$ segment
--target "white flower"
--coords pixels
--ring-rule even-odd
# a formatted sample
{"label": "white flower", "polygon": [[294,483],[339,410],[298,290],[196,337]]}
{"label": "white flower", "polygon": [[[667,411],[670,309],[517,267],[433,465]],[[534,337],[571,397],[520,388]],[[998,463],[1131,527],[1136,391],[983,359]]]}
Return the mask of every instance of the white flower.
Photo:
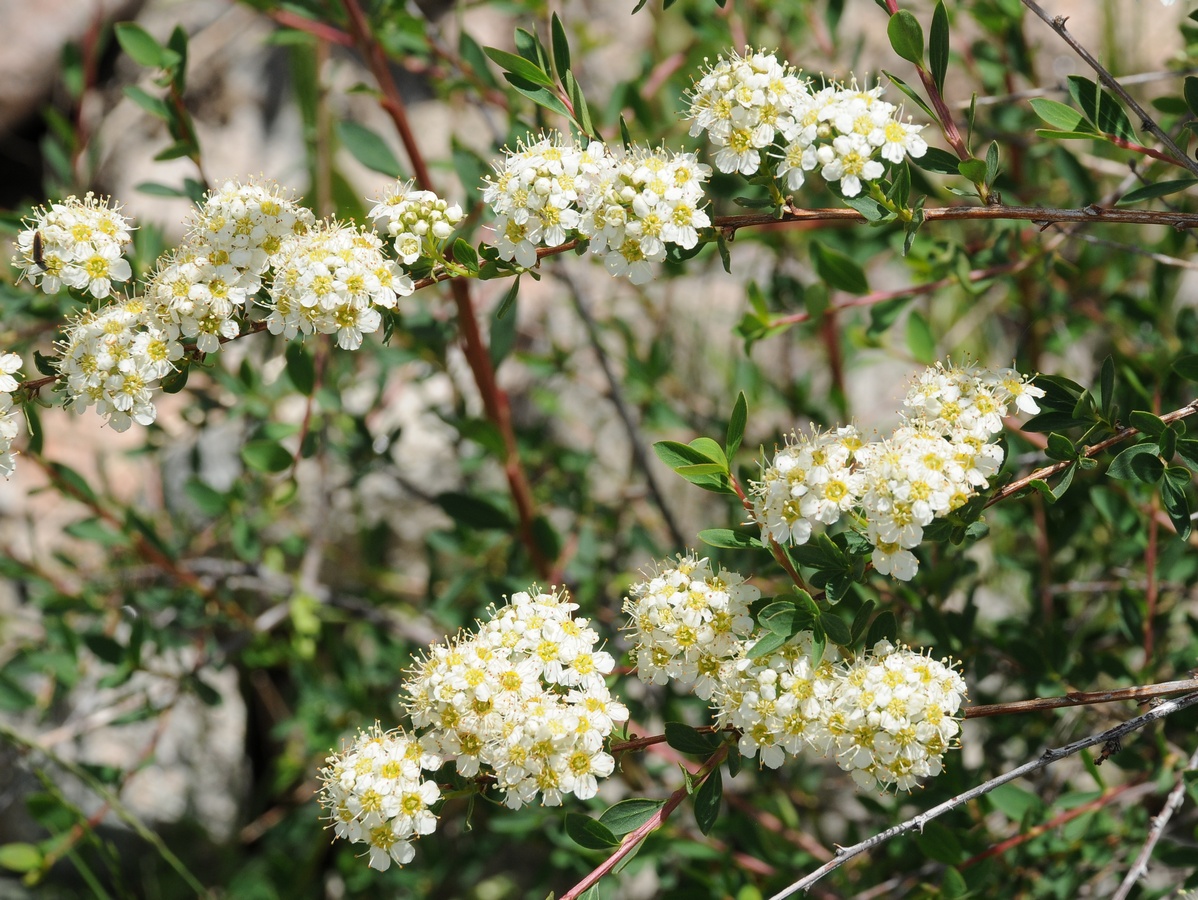
{"label": "white flower", "polygon": [[369,215],[377,223],[385,220],[387,234],[393,238],[396,252],[405,266],[413,266],[423,256],[434,260],[440,258],[444,243],[464,216],[460,205],[449,203],[430,191],[414,190],[412,182],[394,184],[388,188],[383,197],[370,211]]}
{"label": "white flower", "polygon": [[376,332],[382,325],[382,316],[378,310],[396,308],[398,297],[412,294],[414,287],[411,278],[381,252],[382,242],[374,232],[346,224],[322,222],[306,233],[284,240],[270,291],[268,330],[291,340],[298,334],[336,334],[338,345],[344,349],[359,349],[364,334]]}
{"label": "white flower", "polygon": [[423,742],[401,731],[383,732],[377,724],[361,732],[349,748],[328,757],[326,767],[321,772],[322,785],[320,800],[336,836],[353,842],[368,844],[369,867],[385,871],[394,862],[402,867],[414,858],[413,840],[435,830],[436,818],[430,809],[440,798],[440,791],[435,781],[421,779],[422,770],[436,770],[442,762]]}
{"label": "white flower", "polygon": [[21,276],[40,286],[45,293],[56,293],[65,285],[89,293],[97,299],[104,299],[113,293],[113,284],[128,281],[132,274],[129,264],[122,254],[131,244],[130,232],[133,228],[117,207],[109,207],[109,198],[97,198],[89,191],[82,200],[73,195],[47,209],[41,206],[24,224],[28,227],[17,236],[18,252],[12,263],[22,268]]}
{"label": "white flower", "polygon": [[703,699],[710,698],[718,683],[722,664],[737,654],[742,641],[755,628],[749,607],[761,594],[737,573],[714,567],[708,559],[689,553],[672,562],[663,562],[653,575],[633,586],[622,608],[629,618],[638,677],[643,682],[661,684],[673,679],[680,687],[691,688]]}
{"label": "white flower", "polygon": [[131,424],[150,425],[156,417],[152,394],[158,380],[174,368],[174,361],[181,358],[183,351],[176,338],[177,328],[159,319],[144,298],[132,298],[94,311],[85,311],[66,327],[58,364],[68,401],[79,413],[93,404],[115,430],[126,431]]}
{"label": "white flower", "polygon": [[821,176],[828,182],[839,182],[842,193],[847,197],[857,196],[862,191],[862,182],[876,180],[884,174],[884,166],[872,158],[872,149],[866,137],[855,133],[838,135],[830,145],[824,144],[818,148],[817,153]]}

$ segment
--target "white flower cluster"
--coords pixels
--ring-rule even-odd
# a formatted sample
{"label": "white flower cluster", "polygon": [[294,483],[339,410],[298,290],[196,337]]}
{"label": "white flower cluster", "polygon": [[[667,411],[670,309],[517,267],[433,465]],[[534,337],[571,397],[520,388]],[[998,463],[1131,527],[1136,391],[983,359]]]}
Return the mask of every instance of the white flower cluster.
{"label": "white flower cluster", "polygon": [[11,447],[19,432],[19,416],[14,408],[11,394],[19,388],[20,382],[17,376],[22,366],[22,359],[18,353],[0,353],[0,474],[7,478],[11,476],[15,467],[14,452]]}
{"label": "white flower cluster", "polygon": [[107,298],[113,291],[113,284],[128,281],[132,276],[131,267],[122,255],[131,244],[131,225],[115,206],[110,208],[108,198],[97,198],[89,191],[82,200],[73,195],[47,209],[41,206],[31,218],[22,221],[27,226],[17,237],[18,254],[13,257],[13,264],[22,267],[22,277],[41,287],[45,293],[55,294],[65,286],[89,293],[96,299]]}
{"label": "white flower cluster", "polygon": [[591,240],[590,251],[602,257],[612,275],[626,275],[637,285],[652,278],[652,264],[665,258],[667,243],[690,249],[698,243],[698,230],[711,224],[702,208],[703,186],[712,171],[692,154],[639,148],[613,150],[595,140],[585,148],[556,134],[518,144],[495,169],[495,177],[486,179],[484,199],[496,213],[495,244],[501,258],[527,268],[536,265],[538,247],[557,247],[578,236]]}
{"label": "white flower cluster", "polygon": [[843,515],[855,513],[874,549],[872,561],[878,572],[908,581],[915,576],[919,562],[911,550],[922,541],[924,527],[968,502],[1002,465],[1001,449],[990,440],[1002,429],[1002,419],[1012,402],[1021,412],[1038,413],[1035,399],[1044,393],[1011,368],[994,372],[969,365],[946,367],[939,364],[924,371],[905,399],[906,423],[888,438],[866,444],[851,425],[832,432],[792,435],[767,466],[763,464],[761,481],[751,482],[755,518],[765,539],[793,545],[806,544],[816,523],[834,525]]}
{"label": "white flower cluster", "polygon": [[908,648],[880,641],[866,654],[859,657],[839,672],[836,685],[829,698],[829,729],[832,734],[837,763],[863,787],[892,785],[898,790],[911,790],[919,779],[938,775],[943,769],[942,758],[945,751],[954,745],[960,730],[956,716],[967,693],[965,682],[950,660],[935,660]]}
{"label": "white flower cluster", "polygon": [[749,606],[760,597],[760,591],[738,574],[715,566],[707,559],[688,553],[633,587],[622,608],[630,618],[634,645],[633,656],[640,681],[662,685],[673,679],[681,687],[690,689],[702,699],[710,699],[719,684],[724,663],[738,654],[743,641],[755,628]]}
{"label": "white flower cluster", "polygon": [[154,314],[143,298],[133,298],[83,313],[70,324],[60,345],[61,354],[58,365],[71,406],[80,413],[93,404],[117,432],[124,432],[135,422],[142,426],[152,424],[157,416],[151,392],[157,381],[176,369],[174,364],[183,354],[182,346]]}
{"label": "white flower cluster", "polygon": [[698,244],[698,229],[710,227],[711,221],[703,208],[703,186],[712,173],[710,167],[699,163],[694,153],[634,147],[627,152],[606,153],[596,176],[590,180],[580,197],[581,218],[578,224],[579,233],[590,240],[590,252],[603,256],[606,268],[614,276],[627,275],[633,284],[644,284],[652,278],[652,265],[665,259],[667,242],[689,250]]}
{"label": "white flower cluster", "polygon": [[747,758],[759,757],[762,765],[771,768],[781,767],[787,755],[796,756],[807,746],[826,756],[834,745],[834,724],[830,715],[830,703],[838,683],[838,650],[828,645],[819,663],[815,662],[812,633],[802,632],[773,653],[753,660],[741,655],[724,666],[717,691],[712,699],[718,727],[735,727],[741,734],[737,747]]}
{"label": "white flower cluster", "polygon": [[361,346],[364,334],[376,332],[383,322],[378,309],[395,309],[399,297],[412,294],[414,287],[410,277],[403,273],[398,264],[382,255],[382,242],[375,233],[348,224],[322,223],[306,234],[291,238],[283,243],[271,288],[267,327],[272,334],[282,334],[289,340],[300,334],[336,334],[338,347],[354,351]]}
{"label": "white flower cluster", "polygon": [[423,771],[434,771],[441,766],[441,759],[426,749],[420,741],[399,730],[384,733],[377,723],[372,728],[362,731],[349,748],[326,758],[327,765],[321,772],[322,788],[319,800],[326,809],[336,837],[368,845],[369,866],[379,870],[387,870],[392,861],[402,866],[414,858],[413,840],[435,831],[436,819],[430,808],[440,799],[441,793],[435,780],[422,780]]}
{"label": "white flower cluster", "polygon": [[745,55],[719,56],[692,88],[689,114],[692,137],[705,132],[717,150],[714,161],[718,171],[750,176],[762,169],[772,177],[784,180],[789,191],[802,187],[807,172],[818,169],[825,182],[838,182],[844,197],[860,195],[864,183],[882,178],[885,168],[877,157],[898,165],[907,156],[918,158],[927,152],[927,144],[919,134],[925,126],[900,121],[898,108],[881,99],[881,86],[862,91],[854,82],[847,86],[834,81],[813,92],[809,81],[800,78],[796,70],[765,51],[746,49]]}
{"label": "white flower cluster", "polygon": [[817,661],[812,632],[801,632],[778,649],[754,659],[747,653],[766,632],[755,628],[749,609],[760,593],[737,573],[713,568],[709,561],[687,553],[634,586],[623,607],[629,619],[638,678],[644,683],[663,684],[672,679],[713,705],[718,729],[737,729],[739,752],[772,769],[807,749],[832,758],[862,786],[910,790],[918,779],[940,773],[943,753],[952,746],[959,729],[956,719],[966,688],[951,662],[937,661],[884,641],[855,658],[842,659],[836,645],[826,645]]}
{"label": "white flower cluster", "polygon": [[599,638],[586,619],[571,615],[577,607],[564,591],[551,593],[518,592],[474,633],[467,632],[444,644],[434,645],[403,686],[403,700],[415,728],[426,730],[423,740],[465,777],[473,777],[484,765],[491,770],[509,808],[517,809],[540,795],[542,804],[556,807],[568,793],[585,800],[597,794],[597,779],[612,774],[615,760],[602,747],[616,723],[628,720],[628,710],[612,697],[603,678],[614,668],[614,660],[608,652],[594,648]]}
{"label": "white flower cluster", "polygon": [[405,266],[413,266],[422,256],[436,261],[442,258],[444,243],[464,216],[459,204],[451,204],[430,191],[413,189],[412,183],[398,183],[387,190],[383,198],[370,210],[369,217],[377,223],[385,221],[387,234],[392,238],[397,255]]}

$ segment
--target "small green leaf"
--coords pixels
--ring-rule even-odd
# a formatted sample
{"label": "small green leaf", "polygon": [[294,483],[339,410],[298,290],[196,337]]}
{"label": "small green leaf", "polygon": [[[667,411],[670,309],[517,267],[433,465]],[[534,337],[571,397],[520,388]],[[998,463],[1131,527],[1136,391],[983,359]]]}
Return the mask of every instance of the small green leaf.
{"label": "small green leaf", "polygon": [[1198,117],[1198,77],[1190,76],[1185,77],[1183,91],[1184,99],[1191,113]]}
{"label": "small green leaf", "polygon": [[1161,496],[1164,507],[1179,537],[1184,540],[1188,538],[1192,529],[1191,509],[1187,490],[1192,478],[1191,472],[1183,467],[1170,466],[1165,472],[1165,476],[1161,483]]}
{"label": "small green leaf", "polygon": [[285,354],[286,370],[289,378],[298,391],[307,396],[311,396],[315,388],[316,375],[313,357],[303,344],[298,341],[292,341],[287,344]]}
{"label": "small green leaf", "polygon": [[927,320],[919,311],[914,311],[908,316],[906,336],[908,348],[916,361],[929,366],[936,361],[936,343]]}
{"label": "small green leaf", "polygon": [[473,73],[489,87],[497,87],[498,83],[495,79],[486,61],[486,57],[480,45],[463,29],[459,37],[459,55]]}
{"label": "small green leaf", "polygon": [[598,821],[609,829],[613,835],[622,836],[635,830],[647,821],[664,806],[665,800],[653,800],[645,798],[631,798],[619,802],[610,807],[600,816]]}
{"label": "small green leaf", "polygon": [[1159,446],[1154,442],[1145,442],[1125,449],[1113,460],[1108,468],[1108,475],[1114,478],[1128,480],[1136,480],[1147,483],[1155,483],[1163,475],[1164,465],[1159,456]]}
{"label": "small green leaf", "polygon": [[1191,354],[1180,357],[1173,362],[1171,367],[1175,373],[1179,375],[1186,380],[1198,382],[1198,354]]}
{"label": "small green leaf", "polygon": [[495,313],[496,320],[502,320],[515,307],[521,279],[517,276],[512,285],[505,294]]}
{"label": "small green leaf", "polygon": [[1115,206],[1127,206],[1140,202],[1170,195],[1190,187],[1198,182],[1196,178],[1183,178],[1158,182],[1140,187],[1128,192],[1118,199]]}
{"label": "small green leaf", "polygon": [[959,174],[958,166],[960,161],[955,155],[936,147],[929,147],[923,157],[910,159],[916,166],[926,171],[938,174],[955,176]]}
{"label": "small green leaf", "polygon": [[1108,92],[1101,90],[1096,83],[1082,76],[1072,75],[1068,77],[1069,92],[1084,114],[1101,132],[1129,140],[1135,140],[1136,136],[1129,119],[1116,98]]}
{"label": "small green leaf", "polygon": [[1072,441],[1058,433],[1054,432],[1049,435],[1045,452],[1049,458],[1060,461],[1072,461],[1078,454]]}
{"label": "small green leaf", "polygon": [[620,839],[604,824],[583,814],[568,812],[565,819],[565,829],[568,836],[576,843],[586,849],[595,850],[603,850],[620,845]]}
{"label": "small green leaf", "polygon": [[709,833],[718,817],[722,799],[722,778],[721,769],[717,766],[712,769],[694,796],[694,809],[696,822],[701,832],[705,835]]}
{"label": "small green leaf", "polygon": [[944,5],[943,0],[938,0],[933,14],[929,36],[929,64],[931,73],[938,90],[943,91],[944,83],[949,60],[949,26],[947,13]]}
{"label": "small green leaf", "polygon": [[483,49],[487,56],[496,63],[507,73],[511,73],[528,82],[547,87],[554,87],[555,83],[551,77],[538,66],[523,57],[493,47],[484,47]]}
{"label": "small green leaf", "polygon": [[124,95],[142,109],[157,118],[169,123],[174,121],[175,113],[163,100],[150,94],[143,89],[136,86],[125,86],[123,90]]}
{"label": "small green leaf", "polygon": [[338,139],[361,164],[371,170],[397,179],[401,177],[403,170],[393,152],[380,135],[369,128],[356,122],[346,120],[337,123],[336,132]]}
{"label": "small green leaf", "polygon": [[[883,70],[883,74],[897,87],[914,102],[925,112],[929,119],[936,120],[936,115],[921,96],[901,79],[887,71]],[[929,153],[925,154],[925,158],[930,155],[932,150],[937,148],[929,148]],[[919,164],[919,159],[915,162]]]}
{"label": "small green leaf", "polygon": [[841,617],[830,611],[825,611],[820,616],[818,621],[829,641],[842,647],[848,646],[853,642],[850,628]]}
{"label": "small green leaf", "polygon": [[973,159],[963,160],[958,163],[958,171],[960,175],[975,184],[981,184],[985,181],[987,170],[986,164],[983,160],[972,158]]}
{"label": "small green leaf", "polygon": [[985,161],[986,169],[984,182],[987,187],[992,186],[999,173],[999,151],[997,141],[992,141],[987,150]]}
{"label": "small green leaf", "polygon": [[555,11],[551,18],[551,40],[555,70],[560,80],[564,83],[571,64],[569,45],[563,24]]}
{"label": "small green leaf", "polygon": [[1153,437],[1158,438],[1163,434],[1167,427],[1166,423],[1154,414],[1141,410],[1133,410],[1129,415],[1129,424],[1137,430]]}
{"label": "small green leaf", "polygon": [[769,655],[787,643],[789,637],[770,632],[764,635],[755,642],[746,653],[746,657],[750,659],[757,659]]}
{"label": "small green leaf", "polygon": [[869,286],[864,272],[858,264],[846,255],[825,246],[816,240],[811,243],[811,254],[813,263],[819,277],[832,287],[856,294],[863,294],[869,292]]}
{"label": "small green leaf", "polygon": [[747,423],[747,402],[743,390],[738,395],[726,429],[725,452],[727,460],[732,460],[741,444]]}
{"label": "small green leaf", "polygon": [[252,440],[241,449],[241,457],[246,466],[257,471],[268,473],[276,473],[284,471],[290,468],[293,462],[293,455],[275,440]]}
{"label": "small green leaf", "polygon": [[1103,416],[1109,418],[1112,414],[1115,385],[1115,364],[1112,356],[1108,355],[1103,361],[1100,372],[1100,406]]}
{"label": "small green leaf", "polygon": [[893,642],[896,638],[898,631],[898,625],[897,620],[893,612],[889,610],[884,610],[874,619],[868,630],[865,641],[865,648],[872,648],[878,641],[885,640]]}
{"label": "small green leaf", "polygon": [[706,457],[710,461],[722,467],[724,471],[728,471],[728,462],[722,447],[713,438],[701,437],[690,441],[689,446]]}
{"label": "small green leaf", "polygon": [[1083,115],[1072,107],[1054,100],[1043,98],[1034,98],[1029,101],[1033,109],[1041,119],[1058,131],[1068,132],[1085,131],[1078,127],[1084,123]]}
{"label": "small green leaf", "polygon": [[472,495],[458,492],[445,492],[437,496],[436,501],[443,511],[457,522],[468,528],[475,529],[494,529],[504,530],[512,528],[512,521],[508,513],[489,501]]}
{"label": "small green leaf", "polygon": [[898,56],[917,65],[922,65],[924,53],[924,38],[922,28],[914,16],[909,11],[900,10],[889,18],[887,33],[892,47]]}
{"label": "small green leaf", "polygon": [[118,42],[127,55],[135,61],[138,65],[149,68],[168,69],[178,64],[182,58],[177,53],[164,47],[141,26],[131,22],[117,23],[114,29]]}
{"label": "small green leaf", "polygon": [[679,722],[665,722],[664,731],[667,744],[674,749],[682,753],[693,755],[709,755],[721,744],[721,738],[715,734],[699,732],[695,728]]}
{"label": "small green leaf", "polygon": [[689,465],[699,465],[711,463],[711,459],[688,444],[672,441],[658,441],[653,446],[654,450],[661,461],[674,470]]}
{"label": "small green leaf", "polygon": [[31,872],[42,865],[43,854],[35,845],[21,842],[0,845],[0,867],[16,872]]}
{"label": "small green leaf", "polygon": [[764,545],[757,535],[735,531],[731,529],[716,528],[701,530],[697,536],[700,541],[712,547],[732,549],[762,549]]}

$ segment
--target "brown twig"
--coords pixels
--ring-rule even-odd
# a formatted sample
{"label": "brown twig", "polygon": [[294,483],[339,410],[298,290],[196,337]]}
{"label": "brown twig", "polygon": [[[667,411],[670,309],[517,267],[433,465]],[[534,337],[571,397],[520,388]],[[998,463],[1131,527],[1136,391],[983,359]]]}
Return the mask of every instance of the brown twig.
{"label": "brown twig", "polygon": [[1062,696],[967,707],[963,711],[964,718],[969,719],[1021,713],[1129,700],[1144,702],[1173,694],[1198,691],[1198,679],[1182,680],[1106,691],[1088,692],[1070,692]]}
{"label": "brown twig", "polygon": [[1119,83],[1104,66],[1069,33],[1065,26],[1067,18],[1062,16],[1051,17],[1035,0],[1022,0],[1023,4],[1046,23],[1096,72],[1100,81],[1114,92],[1140,119],[1141,127],[1155,136],[1174,156],[1177,164],[1182,165],[1194,174],[1198,176],[1198,163],[1177,145],[1172,139],[1152,118],[1147,112]]}
{"label": "brown twig", "polygon": [[[518,516],[520,538],[539,577],[549,579],[554,569],[553,561],[545,557],[535,536],[534,525],[537,514],[531,488],[520,459],[507,396],[498,386],[486,343],[482,337],[468,283],[460,278],[452,278],[451,289],[457,311],[464,352],[482,399],[488,417],[501,433],[505,448],[504,471]],[[392,119],[409,159],[418,187],[431,191],[434,187],[430,172],[408,120],[405,103],[391,74],[384,48],[374,37],[358,0],[341,0],[348,15],[351,32],[383,94],[381,105]]]}
{"label": "brown twig", "polygon": [[[1056,463],[1039,469],[1000,488],[986,503],[987,508],[1025,489],[1034,481],[1048,479],[1065,470],[1075,462],[1070,460]],[[1109,438],[1084,448],[1081,453],[1080,457],[1093,458],[1113,446],[1141,432],[1132,426],[1121,429]],[[1184,419],[1198,412],[1198,400],[1194,400],[1185,406],[1159,417],[1165,424]]]}

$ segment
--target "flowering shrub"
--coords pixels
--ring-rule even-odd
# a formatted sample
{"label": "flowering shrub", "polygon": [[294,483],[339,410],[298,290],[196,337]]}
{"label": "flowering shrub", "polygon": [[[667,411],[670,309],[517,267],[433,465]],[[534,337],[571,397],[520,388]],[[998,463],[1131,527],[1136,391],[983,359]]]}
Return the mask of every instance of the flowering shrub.
{"label": "flowering shrub", "polygon": [[[292,62],[304,127],[306,194],[262,178],[213,180],[189,111],[187,35],[177,30],[165,44],[128,22],[114,32],[124,52],[156,76],[125,94],[171,135],[161,158],[190,161],[197,177],[142,189],[192,203],[176,244],[88,188],[86,128],[49,158],[74,161],[44,193],[65,198],[9,218],[15,241],[0,343],[0,474],[84,508],[44,552],[6,546],[3,568],[29,621],[0,640],[0,708],[27,716],[0,736],[27,756],[46,790],[27,805],[47,832],[0,845],[0,868],[52,883],[67,858],[96,893],[137,894],[113,858],[98,878],[82,848],[111,811],[154,847],[153,875],[194,894],[371,896],[383,893],[598,896],[597,882],[639,865],[658,894],[785,897],[828,877],[845,897],[938,879],[937,895],[1127,896],[1184,796],[1187,723],[1130,747],[1136,729],[1198,703],[1198,682],[1178,682],[1194,657],[1191,534],[1198,315],[1174,298],[1197,220],[1189,194],[1198,164],[1175,139],[1198,114],[1191,78],[1144,107],[1038,2],[936,4],[929,18],[879,0],[892,55],[879,80],[802,74],[844,57],[840,5],[746,3],[715,18],[700,0],[656,12],[649,51],[601,63],[600,33],[573,29],[556,16],[516,32],[513,51],[479,46],[464,23],[455,47],[421,11],[342,0],[342,18],[265,0]],[[199,878],[125,802],[178,710],[192,700],[242,709],[250,787],[228,864]],[[164,462],[135,492],[58,459],[52,407],[95,411],[113,432],[144,428],[143,458]],[[403,164],[367,125],[334,119],[324,45],[354,46],[405,151]],[[430,161],[389,62],[398,60],[454,109],[448,157]],[[65,739],[154,720],[136,763],[110,771],[54,749]],[[1097,75],[1038,84],[1029,41],[1040,20]],[[1112,729],[1046,717],[1047,708],[1181,694]],[[690,828],[671,815],[686,801],[717,859],[676,850]],[[1095,855],[1032,840],[1079,818]],[[388,178],[364,205],[342,166],[349,157]],[[1116,889],[1112,849],[1135,839],[1144,846]],[[1048,781],[1035,773],[1091,746],[1098,755]],[[102,799],[99,814],[56,786],[65,774]],[[987,794],[964,828],[932,822]],[[918,853],[874,850],[919,827]],[[706,495],[662,482],[662,464]],[[788,36],[785,48],[763,49],[766,31]],[[949,39],[961,18],[981,37]],[[102,547],[95,561],[64,538]],[[869,871],[845,863],[872,850]]]}

